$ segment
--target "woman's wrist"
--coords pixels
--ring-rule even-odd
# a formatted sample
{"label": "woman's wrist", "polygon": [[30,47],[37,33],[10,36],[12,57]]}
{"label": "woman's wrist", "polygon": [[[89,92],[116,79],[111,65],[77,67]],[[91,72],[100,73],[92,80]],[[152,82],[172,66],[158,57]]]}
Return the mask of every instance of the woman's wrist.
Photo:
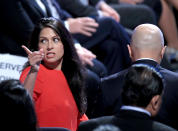
{"label": "woman's wrist", "polygon": [[39,68],[39,66],[35,65],[36,66],[31,66],[30,73],[33,73],[38,72]]}

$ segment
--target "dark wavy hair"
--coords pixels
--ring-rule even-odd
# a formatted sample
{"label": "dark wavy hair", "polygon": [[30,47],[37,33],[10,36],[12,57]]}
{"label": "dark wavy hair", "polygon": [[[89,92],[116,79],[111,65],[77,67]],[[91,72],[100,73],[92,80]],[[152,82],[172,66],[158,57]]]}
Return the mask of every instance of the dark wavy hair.
{"label": "dark wavy hair", "polygon": [[[39,37],[41,30],[47,27],[48,27],[54,30],[59,36],[60,37],[64,47],[64,53],[62,66],[62,70],[66,78],[73,95],[80,113],[81,115],[85,113],[87,105],[86,97],[84,91],[84,78],[85,70],[81,63],[74,47],[74,45],[72,37],[61,21],[57,19],[50,17],[48,18],[42,18],[35,27],[34,31],[32,32],[31,39],[29,43],[28,48],[33,51],[39,50],[38,49]],[[29,62],[25,64],[24,68],[28,66],[29,66]]]}
{"label": "dark wavy hair", "polygon": [[163,94],[162,93],[164,88],[163,79],[162,75],[154,68],[147,65],[139,64],[134,64],[128,71],[128,72],[125,77],[125,81],[123,86],[122,97],[122,103],[125,105],[129,105],[142,107],[146,107],[154,96]]}
{"label": "dark wavy hair", "polygon": [[32,99],[31,99],[30,95],[20,82],[19,80],[9,79],[11,80],[6,80],[1,82],[0,85],[0,100],[1,106],[0,110],[1,128],[4,128],[4,130],[9,130],[28,131],[36,131],[37,121]]}

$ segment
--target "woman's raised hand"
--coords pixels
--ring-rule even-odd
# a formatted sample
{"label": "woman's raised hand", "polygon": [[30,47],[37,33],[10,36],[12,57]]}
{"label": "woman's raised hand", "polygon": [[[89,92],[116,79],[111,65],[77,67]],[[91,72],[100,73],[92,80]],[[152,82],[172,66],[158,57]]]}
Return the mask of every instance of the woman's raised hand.
{"label": "woman's raised hand", "polygon": [[26,46],[22,45],[22,47],[25,51],[27,53],[29,62],[31,66],[31,71],[33,71],[37,72],[39,70],[39,66],[44,57],[44,53],[43,49],[38,50],[40,51],[35,51],[33,52],[29,50]]}

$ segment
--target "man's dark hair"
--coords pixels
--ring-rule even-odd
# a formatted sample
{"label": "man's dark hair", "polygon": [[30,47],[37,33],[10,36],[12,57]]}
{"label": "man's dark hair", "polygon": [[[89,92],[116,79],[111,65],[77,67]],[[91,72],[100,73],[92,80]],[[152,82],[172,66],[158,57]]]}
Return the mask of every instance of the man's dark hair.
{"label": "man's dark hair", "polygon": [[154,96],[157,95],[161,95],[163,90],[163,79],[160,73],[154,68],[147,65],[139,64],[134,64],[128,71],[128,72],[125,77],[125,81],[123,86],[122,97],[122,101],[123,105],[128,105],[142,107],[146,107]]}
{"label": "man's dark hair", "polygon": [[27,91],[20,82],[19,80],[15,80],[11,79],[13,80],[6,80],[1,82],[0,85],[0,103],[1,107],[0,110],[1,128],[3,128],[8,131],[10,130],[25,131],[36,131],[37,122],[36,117],[35,111],[32,100],[28,92]]}

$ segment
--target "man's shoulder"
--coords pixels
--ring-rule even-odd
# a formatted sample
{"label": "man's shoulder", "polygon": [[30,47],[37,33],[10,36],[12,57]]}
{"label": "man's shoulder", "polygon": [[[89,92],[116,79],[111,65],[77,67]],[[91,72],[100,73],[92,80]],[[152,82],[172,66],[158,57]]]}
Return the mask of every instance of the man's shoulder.
{"label": "man's shoulder", "polygon": [[164,78],[164,79],[169,80],[170,80],[174,81],[178,83],[178,73],[176,72],[171,71],[167,69],[160,67],[160,71]]}
{"label": "man's shoulder", "polygon": [[105,83],[110,82],[117,81],[124,77],[128,69],[126,69],[124,70],[119,72],[108,76],[101,79],[101,83]]}

